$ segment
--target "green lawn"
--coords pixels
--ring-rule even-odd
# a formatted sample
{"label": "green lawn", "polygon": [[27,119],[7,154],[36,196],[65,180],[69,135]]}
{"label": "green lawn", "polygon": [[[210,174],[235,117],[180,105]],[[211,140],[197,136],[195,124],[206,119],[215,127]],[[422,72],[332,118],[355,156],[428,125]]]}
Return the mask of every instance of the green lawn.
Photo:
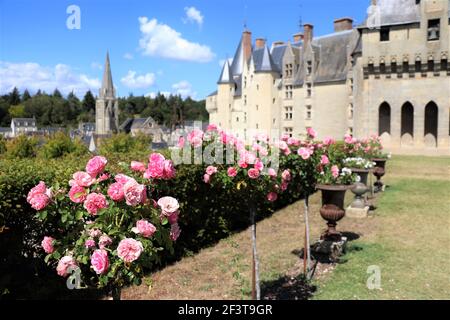
{"label": "green lawn", "polygon": [[[319,290],[315,296],[316,299],[450,299],[450,158],[395,157],[388,163],[388,174],[385,180],[390,187],[379,199],[375,216],[367,221],[369,229],[365,231],[363,236],[350,244],[348,253],[345,257],[346,262],[338,265],[331,275],[317,282]],[[381,269],[381,290],[369,290],[366,284],[368,277],[367,268],[374,265]]]}

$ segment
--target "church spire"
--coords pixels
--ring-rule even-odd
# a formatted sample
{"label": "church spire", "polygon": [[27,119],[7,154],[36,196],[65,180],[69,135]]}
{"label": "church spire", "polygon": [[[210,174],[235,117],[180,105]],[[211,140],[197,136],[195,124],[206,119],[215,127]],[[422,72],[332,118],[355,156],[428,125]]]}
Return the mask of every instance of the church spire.
{"label": "church spire", "polygon": [[105,65],[104,70],[102,85],[102,87],[100,91],[100,96],[103,97],[115,97],[115,92],[112,79],[111,69],[109,56],[109,52],[107,52]]}

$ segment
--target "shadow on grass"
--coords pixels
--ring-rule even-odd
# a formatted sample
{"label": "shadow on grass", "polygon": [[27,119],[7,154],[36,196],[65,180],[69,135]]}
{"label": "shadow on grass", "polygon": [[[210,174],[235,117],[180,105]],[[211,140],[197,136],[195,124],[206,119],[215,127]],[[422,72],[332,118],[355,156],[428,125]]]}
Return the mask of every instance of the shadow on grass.
{"label": "shadow on grass", "polygon": [[285,276],[278,279],[271,281],[261,283],[262,300],[306,300],[312,297],[314,293],[317,289],[316,286],[312,285],[307,281],[303,275],[300,275],[296,277],[291,277]]}

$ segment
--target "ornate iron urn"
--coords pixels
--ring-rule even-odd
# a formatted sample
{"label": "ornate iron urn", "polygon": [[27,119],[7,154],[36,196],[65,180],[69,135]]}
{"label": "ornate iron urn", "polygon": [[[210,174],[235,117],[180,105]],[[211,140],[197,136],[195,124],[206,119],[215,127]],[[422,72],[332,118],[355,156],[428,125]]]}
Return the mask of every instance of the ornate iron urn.
{"label": "ornate iron urn", "polygon": [[374,191],[377,192],[381,192],[383,189],[384,184],[381,180],[381,179],[385,174],[385,168],[387,160],[385,159],[372,159],[376,164],[373,173],[377,180],[374,184]]}

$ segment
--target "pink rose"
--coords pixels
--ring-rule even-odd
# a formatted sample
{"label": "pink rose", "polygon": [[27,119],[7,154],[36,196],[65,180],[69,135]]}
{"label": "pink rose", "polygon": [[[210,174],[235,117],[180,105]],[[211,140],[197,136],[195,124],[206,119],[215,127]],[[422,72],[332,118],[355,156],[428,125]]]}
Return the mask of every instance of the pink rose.
{"label": "pink rose", "polygon": [[132,171],[139,172],[145,172],[146,170],[145,164],[141,162],[136,161],[132,161],[130,166]]}
{"label": "pink rose", "polygon": [[172,215],[167,216],[167,218],[170,224],[174,224],[178,222],[179,215],[179,211],[177,211],[171,214]]}
{"label": "pink rose", "polygon": [[170,237],[172,241],[177,241],[181,233],[181,230],[178,224],[176,223],[171,225]]}
{"label": "pink rose", "polygon": [[334,138],[330,137],[326,137],[324,140],[324,144],[327,145],[331,145],[336,143],[334,142],[336,142]]}
{"label": "pink rose", "polygon": [[215,172],[216,174],[218,170],[217,167],[212,166],[208,166],[206,170],[206,174],[210,175],[210,176],[215,174]]}
{"label": "pink rose", "polygon": [[203,181],[207,184],[209,184],[211,179],[211,176],[209,174],[205,174],[203,178]]}
{"label": "pink rose", "polygon": [[268,170],[268,174],[271,178],[275,178],[277,177],[277,173],[273,168],[269,168]]}
{"label": "pink rose", "polygon": [[291,174],[289,170],[285,170],[284,172],[283,170],[282,176],[282,180],[285,181],[291,181]]}
{"label": "pink rose", "polygon": [[130,263],[138,259],[143,251],[143,246],[141,242],[130,238],[126,238],[121,241],[120,242],[117,249],[117,253],[120,258],[124,261]]}
{"label": "pink rose", "polygon": [[262,171],[264,169],[264,165],[263,162],[258,159],[257,159],[254,164],[254,168],[260,171]]}
{"label": "pink rose", "polygon": [[177,144],[178,148],[183,148],[185,144],[185,138],[181,136],[181,138],[180,136]]}
{"label": "pink rose", "polygon": [[236,177],[237,173],[237,169],[235,167],[231,167],[227,169],[227,175],[230,177]]}
{"label": "pink rose", "polygon": [[41,245],[44,250],[47,254],[50,254],[54,252],[54,248],[53,243],[55,239],[51,237],[45,236],[41,243]]}
{"label": "pink rose", "polygon": [[216,131],[218,130],[218,126],[214,124],[210,124],[209,126],[208,124],[207,131]]}
{"label": "pink rose", "polygon": [[108,202],[106,201],[106,197],[102,194],[94,193],[92,193],[87,196],[85,203],[84,201],[84,207],[88,212],[89,214],[93,215],[97,215],[98,211],[107,207],[108,206]]}
{"label": "pink rose", "polygon": [[111,177],[109,176],[111,175],[104,173],[103,174],[102,173],[98,179],[97,178],[97,183],[107,180]]}
{"label": "pink rose", "polygon": [[68,276],[70,270],[67,270],[71,267],[73,268],[77,267],[77,263],[73,257],[71,256],[65,256],[59,260],[56,270],[58,275],[64,277]]}
{"label": "pink rose", "polygon": [[28,202],[34,210],[40,211],[47,207],[50,202],[50,198],[45,194],[35,194]]}
{"label": "pink rose", "polygon": [[103,274],[107,272],[109,265],[108,255],[107,251],[101,249],[99,250],[95,250],[92,255],[91,258],[91,265],[96,273],[99,274]]}
{"label": "pink rose", "polygon": [[339,167],[335,165],[334,166],[333,165],[331,169],[332,175],[335,179],[336,178],[339,176]]}
{"label": "pink rose", "polygon": [[128,176],[121,174],[119,174],[115,176],[115,181],[123,185],[125,185],[128,181],[133,180],[134,180],[134,179]]}
{"label": "pink rose", "polygon": [[98,228],[93,228],[88,231],[89,236],[93,238],[97,238],[97,237],[101,236],[102,233],[101,230],[97,229]]}
{"label": "pink rose", "polygon": [[91,159],[88,162],[86,166],[86,172],[93,177],[95,177],[99,174],[103,172],[107,164],[107,159],[104,157],[98,156],[96,156]]}
{"label": "pink rose", "polygon": [[134,180],[130,180],[124,185],[123,190],[126,202],[129,206],[133,206],[134,207],[140,204],[144,204],[147,198],[146,193],[146,187],[143,185],[139,184]]}
{"label": "pink rose", "polygon": [[93,248],[96,246],[96,242],[93,239],[89,239],[85,241],[85,244],[84,244],[87,249]]}
{"label": "pink rose", "polygon": [[283,192],[287,190],[289,185],[290,184],[286,181],[283,181],[281,185],[281,189]]}
{"label": "pink rose", "polygon": [[204,135],[203,131],[202,131],[198,129],[195,129],[189,133],[187,137],[188,140],[191,145],[196,148],[201,146],[203,142],[203,135]]}
{"label": "pink rose", "polygon": [[290,137],[288,134],[283,134],[281,138],[281,140],[287,142]]}
{"label": "pink rose", "polygon": [[160,199],[159,199],[157,203],[158,205],[161,209],[163,214],[167,216],[169,216],[179,210],[179,205],[178,201],[174,198],[170,197],[164,197]]}
{"label": "pink rose", "polygon": [[69,192],[69,197],[72,202],[77,203],[82,203],[86,200],[87,194],[87,193],[86,189],[76,184],[72,186]]}
{"label": "pink rose", "polygon": [[321,163],[322,165],[326,165],[330,163],[329,159],[326,155],[322,155],[321,159]]}
{"label": "pink rose", "polygon": [[352,137],[351,135],[347,134],[346,134],[344,138],[345,143],[347,144],[351,144],[356,143],[357,140]]}
{"label": "pink rose", "polygon": [[109,236],[105,235],[101,235],[99,239],[99,248],[102,249],[103,249],[111,244],[112,244],[112,240]]}
{"label": "pink rose", "polygon": [[146,238],[150,238],[156,231],[156,227],[152,224],[145,220],[140,220],[136,222],[136,227],[132,228],[132,232],[139,234]]}
{"label": "pink rose", "polygon": [[253,168],[248,171],[248,176],[252,179],[257,179],[260,175],[260,173],[258,169]]}
{"label": "pink rose", "polygon": [[76,172],[73,176],[73,181],[72,179],[69,183],[70,186],[77,185],[83,187],[89,187],[95,182],[95,178],[94,178],[86,172]]}
{"label": "pink rose", "polygon": [[298,151],[298,155],[302,157],[303,160],[308,160],[312,154],[312,150],[311,149],[302,147]]}
{"label": "pink rose", "polygon": [[287,142],[288,145],[291,146],[299,146],[300,144],[300,140],[293,138],[289,138]]}
{"label": "pink rose", "polygon": [[120,183],[117,182],[110,185],[107,192],[108,196],[114,201],[119,202],[123,200],[124,200],[125,196],[124,191],[124,185]]}
{"label": "pink rose", "polygon": [[41,194],[45,194],[47,189],[45,184],[42,180],[41,182],[30,190],[27,197],[27,200],[29,203],[31,199],[36,195]]}
{"label": "pink rose", "polygon": [[273,202],[275,202],[277,200],[278,196],[278,194],[274,192],[270,192],[267,196],[268,201]]}
{"label": "pink rose", "polygon": [[144,174],[144,178],[149,179],[153,178],[154,179],[160,179],[164,178],[165,157],[162,155],[158,153],[154,153],[150,155],[148,167]]}
{"label": "pink rose", "polygon": [[315,139],[317,135],[317,134],[313,128],[307,128],[307,133],[310,138]]}
{"label": "pink rose", "polygon": [[243,169],[245,169],[249,166],[248,165],[244,159],[239,159],[238,162],[238,166]]}
{"label": "pink rose", "polygon": [[165,160],[164,163],[164,171],[163,178],[167,180],[169,180],[175,178],[176,174],[176,171],[171,160]]}

